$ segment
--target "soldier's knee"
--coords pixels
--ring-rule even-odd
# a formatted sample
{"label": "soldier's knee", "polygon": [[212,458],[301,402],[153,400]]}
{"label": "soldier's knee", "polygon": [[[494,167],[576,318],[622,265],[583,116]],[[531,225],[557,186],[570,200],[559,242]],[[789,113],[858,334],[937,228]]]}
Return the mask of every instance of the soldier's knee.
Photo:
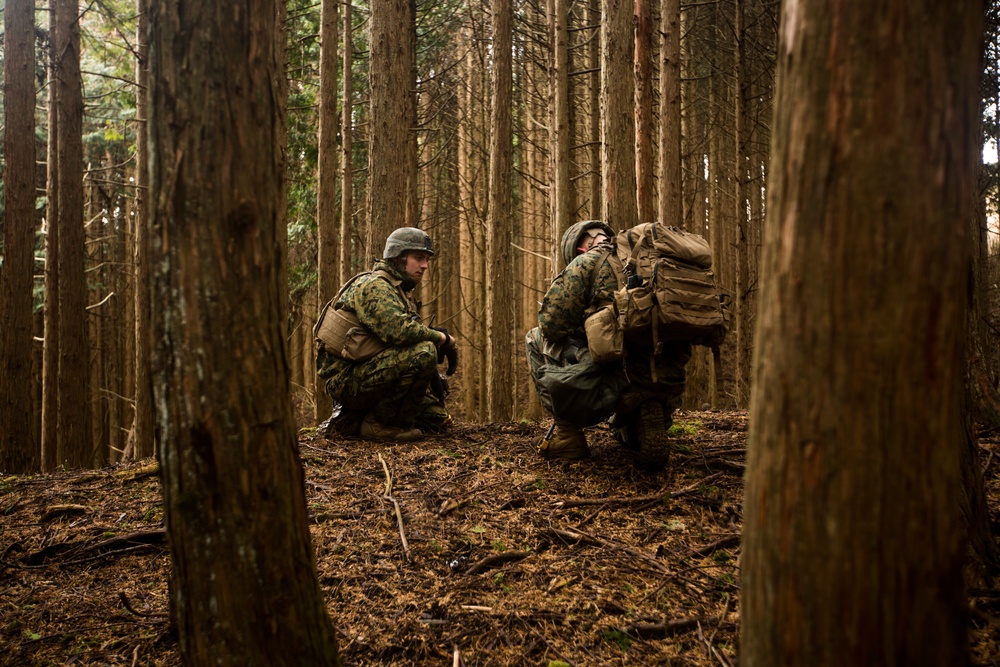
{"label": "soldier's knee", "polygon": [[438,355],[436,346],[432,342],[424,341],[414,346],[414,361],[422,368],[436,368]]}

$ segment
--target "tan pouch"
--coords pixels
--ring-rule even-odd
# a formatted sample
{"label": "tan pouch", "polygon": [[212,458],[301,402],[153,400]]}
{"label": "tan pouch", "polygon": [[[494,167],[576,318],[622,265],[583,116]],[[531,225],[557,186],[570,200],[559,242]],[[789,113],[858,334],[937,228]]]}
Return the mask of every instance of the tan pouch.
{"label": "tan pouch", "polygon": [[631,334],[638,332],[648,332],[651,325],[653,311],[656,305],[652,288],[648,285],[631,288],[623,287],[616,291],[614,295],[616,308],[619,315],[619,326],[625,332]]}
{"label": "tan pouch", "polygon": [[585,329],[589,350],[594,363],[606,363],[619,360],[623,357],[623,333],[619,325],[618,318],[614,304],[608,304],[589,316],[585,321]]}
{"label": "tan pouch", "polygon": [[333,354],[345,360],[355,362],[367,360],[388,347],[383,341],[362,325],[354,313],[346,310],[334,310],[332,299],[323,308],[314,327],[315,338]]}

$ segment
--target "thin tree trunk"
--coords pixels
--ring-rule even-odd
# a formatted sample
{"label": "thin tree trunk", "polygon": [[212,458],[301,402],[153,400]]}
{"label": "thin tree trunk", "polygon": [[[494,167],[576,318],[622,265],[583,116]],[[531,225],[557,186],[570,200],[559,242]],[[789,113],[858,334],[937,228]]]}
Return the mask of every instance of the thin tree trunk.
{"label": "thin tree trunk", "polygon": [[[571,224],[569,167],[570,161],[570,132],[568,110],[569,104],[568,85],[568,70],[569,66],[568,51],[567,17],[569,9],[567,0],[549,0],[550,59],[549,80],[549,151],[551,175],[550,179],[550,217],[552,238],[559,239],[561,235]],[[562,261],[557,242],[551,249],[554,269],[559,267]]]}
{"label": "thin tree trunk", "polygon": [[[337,290],[340,276],[337,264],[340,253],[338,246],[344,243],[342,238],[338,244],[338,234],[342,228],[337,219],[336,187],[338,155],[337,142],[337,74],[338,0],[321,0],[320,63],[319,67],[320,83],[318,155],[317,216],[318,255],[317,262],[318,276],[317,287],[320,301],[324,303],[333,297]],[[319,421],[329,416],[332,404],[327,391],[316,392],[314,404],[314,417]]]}
{"label": "thin tree trunk", "polygon": [[339,283],[344,284],[353,274],[351,262],[352,255],[352,242],[354,234],[353,217],[353,120],[353,39],[352,6],[350,2],[345,2],[343,21],[343,60],[342,67],[343,77],[341,132],[341,198]]}
{"label": "thin tree trunk", "polygon": [[134,458],[143,459],[154,455],[156,447],[154,431],[154,412],[150,371],[151,347],[150,318],[150,277],[148,220],[149,168],[148,141],[148,98],[149,84],[148,51],[149,0],[137,0],[137,53],[136,74],[138,85],[136,93],[136,114],[137,120],[136,147],[135,264],[135,375],[135,413],[133,431]]}
{"label": "thin tree trunk", "polygon": [[663,0],[661,7],[660,32],[661,36],[659,97],[659,165],[658,220],[670,225],[683,226],[681,151],[681,92],[680,69],[680,0]]}
{"label": "thin tree trunk", "polygon": [[654,169],[652,95],[652,69],[650,0],[634,0],[635,28],[635,61],[634,65],[635,83],[635,126],[636,190],[638,222],[654,222],[655,209],[653,183]]}
{"label": "thin tree trunk", "polygon": [[[743,550],[741,659],[744,665],[967,665],[967,612],[962,575],[965,554],[960,506],[962,448],[966,446],[963,399],[968,261],[968,222],[974,215],[974,166],[981,154],[977,96],[984,8],[976,3],[942,4],[932,0],[895,0],[873,7],[805,0],[783,16],[772,152],[782,167],[774,172],[768,191],[761,294],[747,467]],[[885,85],[906,70],[908,85]]]}
{"label": "thin tree trunk", "polygon": [[34,72],[35,68],[34,31],[34,4],[29,0],[7,0],[4,13],[4,189],[3,263],[0,269],[0,374],[0,471],[8,473],[26,473],[38,470],[40,463],[39,445],[34,436],[32,383],[32,324],[35,215]]}
{"label": "thin tree trunk", "polygon": [[299,458],[288,376],[284,195],[284,61],[283,8],[261,0],[236,8],[210,0],[193,4],[174,1],[153,3],[151,21],[151,257],[153,293],[152,330],[157,343],[153,365],[165,515],[172,560],[171,608],[185,665],[339,665],[336,639],[319,587],[306,516],[303,470]]}
{"label": "thin tree trunk", "polygon": [[41,467],[43,471],[53,470],[58,464],[58,402],[59,384],[58,380],[59,364],[59,273],[58,250],[59,231],[58,212],[58,88],[56,66],[58,0],[49,0],[49,20],[50,42],[49,48],[48,123],[48,139],[46,155],[46,191],[47,195],[45,249],[46,253],[44,295],[45,306],[44,321],[41,438],[42,442]]}

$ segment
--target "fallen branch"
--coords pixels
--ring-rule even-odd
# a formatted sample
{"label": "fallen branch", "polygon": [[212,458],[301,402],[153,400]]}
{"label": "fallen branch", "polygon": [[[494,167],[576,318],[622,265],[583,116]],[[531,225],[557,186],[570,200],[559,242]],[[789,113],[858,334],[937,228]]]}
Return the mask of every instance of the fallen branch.
{"label": "fallen branch", "polygon": [[720,616],[709,616],[707,617],[696,617],[666,621],[659,623],[637,622],[630,624],[625,629],[626,634],[639,639],[649,640],[662,639],[682,633],[698,629],[699,625],[719,625],[721,620]]}
{"label": "fallen branch", "polygon": [[409,549],[404,530],[404,525],[400,507],[398,503],[391,494],[392,482],[392,477],[386,462],[379,452],[378,458],[382,464],[386,479],[385,492],[382,497],[392,502],[394,507],[405,558],[409,560]]}
{"label": "fallen branch", "polygon": [[547,533],[567,542],[584,543],[611,549],[616,549],[644,561],[662,573],[670,573],[669,569],[653,557],[640,550],[597,537],[580,530],[573,531],[564,529],[548,528]]}
{"label": "fallen branch", "polygon": [[707,555],[721,548],[735,544],[739,544],[740,540],[740,534],[734,534],[726,537],[704,546],[690,551],[684,557],[699,556]]}
{"label": "fallen branch", "polygon": [[133,607],[125,593],[120,591],[119,594],[119,598],[126,610],[136,616],[146,618],[168,618],[170,614],[159,612],[140,612]]}
{"label": "fallen branch", "polygon": [[529,556],[531,552],[515,551],[506,551],[488,556],[478,561],[468,568],[466,574],[473,575],[480,574],[504,564],[521,560]]}
{"label": "fallen branch", "polygon": [[704,478],[693,484],[667,494],[663,493],[643,496],[569,500],[556,503],[555,507],[563,509],[586,506],[616,504],[631,504],[664,501],[668,498],[675,498],[690,494],[695,492],[719,478],[724,473],[718,472]]}

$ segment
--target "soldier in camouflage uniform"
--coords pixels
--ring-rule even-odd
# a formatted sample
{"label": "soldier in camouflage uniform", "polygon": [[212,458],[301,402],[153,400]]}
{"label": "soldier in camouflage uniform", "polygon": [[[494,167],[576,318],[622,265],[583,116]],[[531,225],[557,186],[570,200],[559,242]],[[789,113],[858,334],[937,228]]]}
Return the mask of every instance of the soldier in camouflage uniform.
{"label": "soldier in camouflage uniform", "polygon": [[354,362],[341,358],[321,344],[317,358],[317,369],[332,400],[341,405],[341,413],[335,417],[333,425],[340,433],[378,440],[409,441],[422,437],[425,431],[438,432],[450,423],[451,419],[441,399],[427,391],[438,372],[437,365],[447,349],[451,360],[455,359],[454,340],[447,332],[425,326],[419,321],[416,305],[408,296],[420,281],[434,252],[430,236],[417,228],[399,228],[388,237],[381,260],[376,261],[372,272],[360,275],[343,290],[333,307],[353,312],[364,327],[389,347],[365,360]]}
{"label": "soldier in camouflage uniform", "polygon": [[[596,221],[585,221],[572,226],[564,233],[561,246],[566,268],[554,279],[546,293],[539,311],[539,327],[530,331],[527,336],[529,366],[537,387],[540,367],[546,363],[560,365],[589,360],[584,323],[589,315],[612,301],[613,292],[620,287],[617,276],[608,258],[614,232],[606,225]],[[616,362],[608,364],[603,381],[615,387],[619,398],[610,422],[621,444],[638,451],[639,462],[650,467],[663,467],[667,462],[670,449],[665,434],[672,422],[672,413],[679,405],[685,382],[685,366],[691,355],[691,345],[684,342],[663,344],[661,355],[654,355],[652,341],[628,340],[624,363]],[[583,430],[577,425],[588,421],[585,415],[554,415],[554,431],[550,437],[535,440],[536,451],[545,458],[578,459],[590,456]],[[656,382],[651,370],[655,364]],[[591,424],[603,419],[599,416]]]}

